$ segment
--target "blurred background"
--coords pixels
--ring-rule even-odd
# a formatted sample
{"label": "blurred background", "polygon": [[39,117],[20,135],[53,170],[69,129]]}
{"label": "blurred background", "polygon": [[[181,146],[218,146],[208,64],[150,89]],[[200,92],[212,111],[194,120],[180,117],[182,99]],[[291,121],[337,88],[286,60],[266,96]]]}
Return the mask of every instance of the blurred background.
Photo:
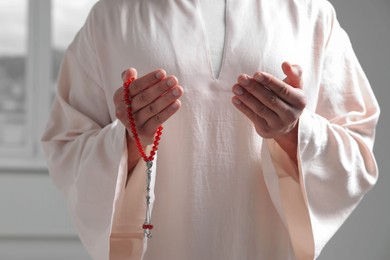
{"label": "blurred background", "polygon": [[[81,245],[73,228],[63,199],[50,180],[40,146],[39,139],[45,124],[55,90],[55,84],[63,52],[84,22],[87,15],[96,0],[0,0],[0,260],[39,260],[70,259],[77,260],[90,259]],[[340,23],[349,34],[356,53],[370,81],[379,101],[382,111],[375,149],[380,171],[380,177],[377,185],[363,200],[361,204],[327,246],[319,259],[324,260],[350,259],[357,260],[390,260],[390,191],[388,187],[390,180],[390,139],[386,134],[390,124],[390,89],[387,77],[390,73],[390,0],[330,0],[336,9]]]}

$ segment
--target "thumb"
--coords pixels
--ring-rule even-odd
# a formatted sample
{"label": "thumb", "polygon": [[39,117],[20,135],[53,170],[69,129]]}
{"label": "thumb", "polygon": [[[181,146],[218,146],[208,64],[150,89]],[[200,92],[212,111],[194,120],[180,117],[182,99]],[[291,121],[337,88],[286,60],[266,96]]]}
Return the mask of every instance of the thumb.
{"label": "thumb", "polygon": [[132,78],[137,78],[137,70],[134,68],[130,68],[125,70],[124,70],[121,75],[123,82],[129,81]]}
{"label": "thumb", "polygon": [[283,62],[282,67],[282,69],[285,75],[287,76],[283,81],[288,84],[296,88],[304,89],[303,88],[302,69],[299,65],[292,65],[288,62]]}

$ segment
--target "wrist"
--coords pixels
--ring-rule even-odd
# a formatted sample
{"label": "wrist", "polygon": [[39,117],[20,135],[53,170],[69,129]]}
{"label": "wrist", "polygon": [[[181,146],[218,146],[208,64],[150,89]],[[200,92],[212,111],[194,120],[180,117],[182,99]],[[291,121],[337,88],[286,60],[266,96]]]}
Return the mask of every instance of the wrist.
{"label": "wrist", "polygon": [[274,138],[274,139],[278,144],[289,156],[297,165],[297,157],[298,137],[298,122],[291,131],[287,133]]}

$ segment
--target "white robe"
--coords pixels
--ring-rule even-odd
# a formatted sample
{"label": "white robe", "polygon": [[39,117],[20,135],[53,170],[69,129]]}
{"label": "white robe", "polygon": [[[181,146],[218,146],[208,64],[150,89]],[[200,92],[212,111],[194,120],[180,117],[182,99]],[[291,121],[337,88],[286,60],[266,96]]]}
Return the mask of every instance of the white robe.
{"label": "white robe", "polygon": [[[265,260],[314,259],[377,180],[377,167],[372,151],[379,108],[368,82],[355,56],[346,33],[339,26],[332,6],[326,1],[298,0],[294,1],[228,0],[226,15],[226,40],[219,78],[213,76],[209,50],[198,1],[174,0],[101,0],[94,7],[86,23],[66,52],[59,79],[58,91],[46,131],[42,139],[52,178],[67,200],[73,220],[82,242],[94,259],[109,259],[115,259],[123,251],[134,259],[230,259],[261,259]],[[135,67],[140,76],[160,67],[178,78],[185,91],[180,111],[164,124],[164,130],[153,175],[155,179],[155,201],[153,211],[153,239],[144,240],[142,227],[145,211],[145,165],[140,161],[125,188],[127,172],[127,151],[124,126],[116,119],[112,95],[121,85],[120,73],[127,67]],[[231,88],[240,72],[251,75],[258,70],[266,71],[284,79],[280,66],[283,60],[298,64],[303,68],[304,89],[309,103],[299,120],[298,167],[294,165],[273,140],[264,140],[257,135],[250,121],[233,107]],[[299,174],[298,182],[289,176]]]}

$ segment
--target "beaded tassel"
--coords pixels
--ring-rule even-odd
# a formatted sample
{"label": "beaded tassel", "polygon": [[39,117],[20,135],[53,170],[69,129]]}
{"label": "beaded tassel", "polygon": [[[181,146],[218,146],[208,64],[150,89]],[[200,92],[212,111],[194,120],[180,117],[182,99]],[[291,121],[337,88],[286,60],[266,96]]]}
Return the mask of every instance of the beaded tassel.
{"label": "beaded tassel", "polygon": [[129,85],[136,79],[132,78],[123,84],[124,92],[124,101],[127,106],[127,113],[130,125],[130,129],[133,135],[136,145],[141,156],[146,163],[147,170],[146,171],[146,212],[145,221],[141,228],[143,228],[145,237],[151,238],[151,230],[153,229],[153,225],[151,223],[151,216],[150,201],[151,197],[150,195],[151,187],[150,189],[151,180],[151,176],[154,157],[158,149],[159,142],[162,134],[163,127],[159,126],[157,130],[155,135],[152,149],[149,156],[146,155],[139,137],[136,127],[132,109],[132,98],[130,94]]}

